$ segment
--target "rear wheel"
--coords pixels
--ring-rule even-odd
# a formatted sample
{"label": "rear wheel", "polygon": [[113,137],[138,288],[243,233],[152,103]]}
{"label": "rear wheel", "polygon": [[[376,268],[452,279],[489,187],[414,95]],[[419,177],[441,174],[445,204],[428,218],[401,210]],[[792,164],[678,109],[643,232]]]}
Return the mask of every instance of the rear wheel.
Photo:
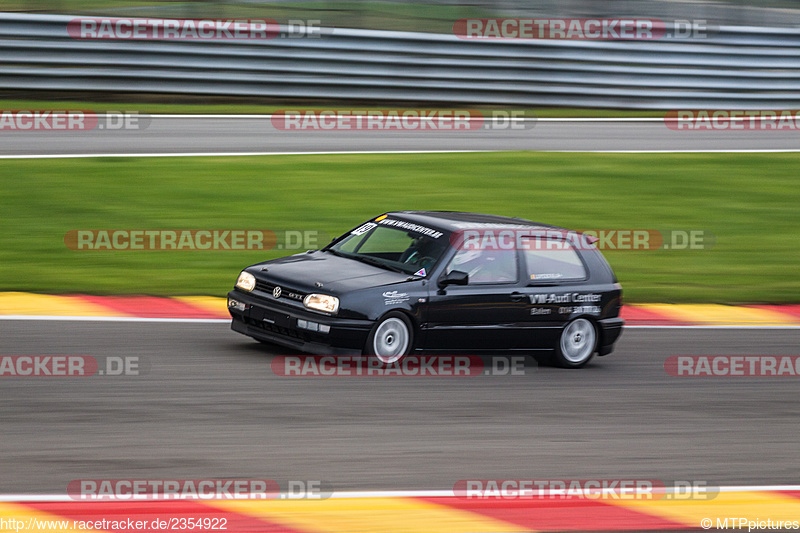
{"label": "rear wheel", "polygon": [[413,330],[409,319],[401,313],[393,312],[386,315],[377,322],[370,334],[364,352],[369,355],[374,355],[384,363],[389,364],[396,362],[411,351],[413,344]]}
{"label": "rear wheel", "polygon": [[582,318],[577,318],[566,325],[561,334],[558,345],[555,352],[555,363],[559,366],[566,368],[578,368],[584,366],[594,355],[597,343],[597,334],[595,326],[588,319]]}

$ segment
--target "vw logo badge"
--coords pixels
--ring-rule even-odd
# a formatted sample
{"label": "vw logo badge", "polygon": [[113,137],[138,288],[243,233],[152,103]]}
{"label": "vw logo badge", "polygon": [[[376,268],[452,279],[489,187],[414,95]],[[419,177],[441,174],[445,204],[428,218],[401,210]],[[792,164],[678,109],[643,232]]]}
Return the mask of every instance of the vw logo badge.
{"label": "vw logo badge", "polygon": [[279,299],[282,293],[282,290],[280,286],[276,286],[273,290],[272,293],[273,297],[277,299],[278,297]]}

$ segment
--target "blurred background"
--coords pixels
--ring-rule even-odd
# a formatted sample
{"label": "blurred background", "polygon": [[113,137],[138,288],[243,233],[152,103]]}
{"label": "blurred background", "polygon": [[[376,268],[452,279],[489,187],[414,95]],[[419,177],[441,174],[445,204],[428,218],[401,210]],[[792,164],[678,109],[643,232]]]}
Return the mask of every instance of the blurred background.
{"label": "blurred background", "polygon": [[[153,101],[214,102],[338,102],[449,105],[640,109],[711,108],[786,109],[800,106],[800,5],[779,0],[725,1],[642,0],[636,1],[543,0],[538,2],[458,0],[339,2],[192,1],[188,2],[115,0],[21,0],[0,2],[0,98],[29,98],[47,90],[46,98],[133,101]],[[130,18],[271,19],[282,25],[277,38],[242,40],[185,40],[77,39],[66,30],[74,16],[98,16]],[[465,39],[453,32],[457,20],[479,18],[525,18],[654,19],[665,22],[667,34],[655,39]],[[674,27],[694,27],[690,35],[678,34]]]}
{"label": "blurred background", "polygon": [[789,27],[800,24],[800,8],[797,1],[783,0],[699,1],[677,0],[541,0],[533,2],[524,0],[487,0],[331,1],[300,0],[292,2],[254,0],[198,1],[75,0],[14,0],[0,2],[0,10],[17,12],[83,14],[101,15],[194,18],[260,17],[321,19],[327,27],[378,29],[445,33],[451,31],[453,21],[462,18],[491,17],[649,17],[665,19],[704,19],[716,24],[743,25],[759,25]]}
{"label": "blurred background", "polygon": [[[17,216],[0,219],[0,273],[6,290],[95,293],[224,294],[241,266],[281,255],[279,250],[225,254],[199,251],[166,253],[74,252],[63,244],[67,231],[91,228],[268,228],[278,230],[314,230],[336,235],[381,212],[402,209],[464,210],[518,216],[571,228],[636,228],[706,232],[716,237],[715,247],[701,251],[606,252],[624,283],[628,302],[703,301],[746,303],[800,301],[800,282],[795,275],[800,249],[795,244],[798,221],[797,154],[731,153],[727,151],[798,151],[797,124],[783,131],[674,131],[664,124],[665,113],[679,109],[800,110],[800,4],[783,0],[717,1],[462,0],[398,1],[250,1],[20,0],[0,2],[0,104],[5,109],[56,109],[123,110],[149,114],[253,114],[263,120],[222,117],[204,120],[161,117],[138,131],[93,131],[77,133],[2,132],[1,154],[76,154],[325,152],[322,156],[142,159],[138,158],[6,161],[0,168],[3,204],[16,206]],[[482,130],[470,133],[368,132],[290,132],[276,130],[264,116],[292,105],[292,109],[443,108],[518,111],[538,118],[649,119],[645,122],[541,122],[521,132]],[[650,18],[702,27],[695,35],[649,40],[463,39],[453,33],[456,20],[477,17],[536,18]],[[80,16],[217,19],[273,19],[282,26],[276,38],[247,40],[182,40],[77,39],[66,28]],[[317,34],[297,34],[286,26],[296,20],[325,29]],[[670,153],[633,155],[581,153],[633,149]],[[419,151],[464,151],[497,153],[415,154]],[[45,271],[55,260],[61,269],[57,278]],[[340,151],[365,152],[358,155],[330,155]]]}
{"label": "blurred background", "polygon": [[[628,229],[701,231],[715,242],[701,249],[605,250],[631,304],[690,304],[703,317],[740,304],[799,304],[800,119],[780,131],[674,131],[664,122],[666,112],[683,109],[800,110],[800,2],[784,0],[674,1],[593,0],[275,1],[0,0],[0,110],[114,110],[151,115],[146,128],[126,130],[0,131],[0,296],[0,314],[28,315],[13,302],[47,301],[49,295],[215,296],[224,315],[226,293],[243,267],[287,254],[287,250],[73,250],[65,244],[66,235],[81,229],[230,229],[309,230],[337,236],[381,213],[396,210],[458,210],[520,217],[574,229]],[[663,371],[665,358],[677,354],[797,354],[797,332],[793,331],[626,330],[617,353],[581,373],[536,371],[521,379],[450,383],[321,381],[313,387],[277,377],[268,370],[270,353],[228,331],[228,324],[155,325],[90,322],[0,322],[3,352],[140,356],[152,364],[151,376],[126,382],[4,381],[3,491],[61,491],[73,479],[251,477],[330,480],[339,489],[449,488],[457,479],[531,476],[551,479],[633,476],[643,479],[700,479],[736,485],[797,483],[797,381],[674,380]],[[265,115],[291,109],[442,108],[524,112],[536,127],[455,132],[383,131],[281,131]],[[701,24],[710,31],[692,37],[651,40],[464,40],[452,33],[457,19],[482,18],[652,18]],[[67,26],[79,16],[215,19],[274,19],[283,26],[277,38],[246,41],[75,39]],[[322,34],[297,36],[285,26],[294,21],[318,21]]]}

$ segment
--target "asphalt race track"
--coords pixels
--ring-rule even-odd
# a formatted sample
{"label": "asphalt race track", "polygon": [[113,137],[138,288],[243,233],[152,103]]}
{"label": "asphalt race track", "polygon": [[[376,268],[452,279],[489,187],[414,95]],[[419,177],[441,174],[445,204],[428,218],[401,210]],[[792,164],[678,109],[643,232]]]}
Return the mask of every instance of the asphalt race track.
{"label": "asphalt race track", "polygon": [[275,128],[269,118],[180,118],[155,116],[141,122],[147,128],[134,130],[45,131],[4,131],[0,145],[0,156],[25,155],[102,154],[251,153],[373,151],[526,150],[575,151],[626,151],[630,150],[683,151],[800,150],[800,137],[797,130],[767,131],[673,131],[660,119],[645,121],[588,121],[566,120],[529,122],[525,129],[479,129],[472,131],[283,131]]}
{"label": "asphalt race track", "polygon": [[527,366],[524,375],[459,378],[362,377],[290,378],[273,375],[269,362],[284,349],[270,349],[230,331],[225,323],[208,324],[76,321],[1,320],[0,353],[6,355],[138,356],[146,370],[141,376],[73,378],[0,378],[3,400],[0,493],[63,494],[70,479],[178,479],[249,478],[325,480],[337,490],[449,489],[460,479],[603,479],[620,478],[705,481],[713,485],[796,484],[800,452],[797,442],[797,422],[800,411],[798,378],[680,378],[667,376],[663,364],[669,355],[798,355],[800,329],[628,329],[624,334],[615,353],[577,371]]}

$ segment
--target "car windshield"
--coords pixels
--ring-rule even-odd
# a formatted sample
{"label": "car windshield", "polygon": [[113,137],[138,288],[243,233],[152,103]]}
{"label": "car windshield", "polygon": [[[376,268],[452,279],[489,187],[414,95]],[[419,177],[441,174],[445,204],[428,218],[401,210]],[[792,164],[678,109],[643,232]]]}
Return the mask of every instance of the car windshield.
{"label": "car windshield", "polygon": [[446,249],[448,241],[441,233],[434,233],[433,237],[400,228],[367,223],[354,230],[344,238],[327,248],[330,252],[394,271],[426,277],[438,261]]}

